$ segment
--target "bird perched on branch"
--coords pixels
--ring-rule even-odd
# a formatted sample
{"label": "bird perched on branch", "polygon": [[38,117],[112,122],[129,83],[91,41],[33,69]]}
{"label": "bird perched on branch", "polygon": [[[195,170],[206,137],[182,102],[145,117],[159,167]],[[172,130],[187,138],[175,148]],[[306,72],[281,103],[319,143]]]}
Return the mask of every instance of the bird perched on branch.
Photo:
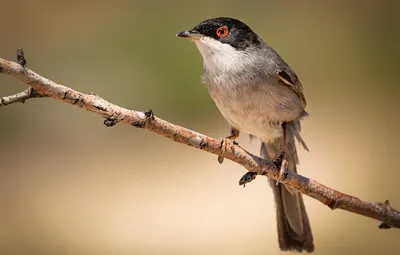
{"label": "bird perched on branch", "polygon": [[[295,139],[307,150],[308,150],[300,135],[300,120],[307,115],[305,110],[306,102],[301,84],[296,74],[271,46],[262,40],[250,27],[237,19],[222,17],[203,21],[190,30],[180,32],[177,36],[191,39],[197,46],[203,58],[204,64],[204,79],[210,95],[223,116],[231,126],[231,135],[225,138],[232,140],[236,139],[242,131],[259,138],[262,142],[261,154],[264,158],[274,160],[280,168],[283,161],[288,171],[295,171],[298,160]],[[269,180],[274,194],[277,213],[277,224],[279,245],[281,250],[306,251],[311,253],[314,249],[313,238],[309,220],[301,194],[282,184]],[[246,174],[240,182],[244,183],[255,178]],[[226,146],[223,138],[222,147]],[[218,160],[222,162],[223,154]]]}

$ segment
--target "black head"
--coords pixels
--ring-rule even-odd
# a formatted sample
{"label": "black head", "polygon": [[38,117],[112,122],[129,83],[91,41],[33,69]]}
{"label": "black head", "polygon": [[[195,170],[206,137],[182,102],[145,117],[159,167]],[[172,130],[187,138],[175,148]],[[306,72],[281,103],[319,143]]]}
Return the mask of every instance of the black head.
{"label": "black head", "polygon": [[255,46],[260,44],[261,40],[256,33],[251,30],[247,25],[240,21],[232,18],[222,17],[210,19],[204,21],[197,25],[191,30],[182,32],[177,35],[183,37],[195,38],[203,36],[210,37],[223,43],[226,43],[239,50],[243,50],[250,46]]}

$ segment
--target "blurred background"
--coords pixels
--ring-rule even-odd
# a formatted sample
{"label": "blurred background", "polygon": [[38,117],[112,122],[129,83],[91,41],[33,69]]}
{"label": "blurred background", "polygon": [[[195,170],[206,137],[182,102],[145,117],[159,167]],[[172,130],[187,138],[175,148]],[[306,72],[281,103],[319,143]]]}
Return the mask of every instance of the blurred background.
{"label": "blurred background", "polygon": [[[400,208],[399,169],[400,118],[399,89],[399,1],[144,1],[0,1],[2,22],[0,37],[0,57],[14,61],[16,48],[23,47],[29,68],[50,79],[85,93],[93,92],[118,105],[135,110],[153,109],[156,115],[169,121],[214,137],[221,137],[229,134],[229,127],[216,108],[201,81],[202,59],[193,43],[174,36],[178,32],[191,28],[202,20],[218,16],[236,17],[246,23],[279,52],[298,74],[305,89],[310,117],[303,121],[303,137],[310,149],[310,154],[300,149],[300,172],[326,185],[366,200],[382,201],[389,199],[393,207]],[[0,254],[280,254],[277,241],[273,198],[266,178],[259,177],[244,189],[238,186],[238,180],[247,171],[228,160],[219,166],[216,156],[175,143],[150,132],[122,125],[106,129],[100,117],[52,99],[33,99],[24,103],[0,107]],[[400,230],[378,230],[379,222],[340,210],[334,211],[313,199],[305,198],[315,237],[316,254],[400,254]],[[0,74],[0,96],[6,96],[24,90],[26,85],[11,77]],[[237,141],[252,153],[258,153],[259,142],[249,143],[247,136],[243,134]]]}

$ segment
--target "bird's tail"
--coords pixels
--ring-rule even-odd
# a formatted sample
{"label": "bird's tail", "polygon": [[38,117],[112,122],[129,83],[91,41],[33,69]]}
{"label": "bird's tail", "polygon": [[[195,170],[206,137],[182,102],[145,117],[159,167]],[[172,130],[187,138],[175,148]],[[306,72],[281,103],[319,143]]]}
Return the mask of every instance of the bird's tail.
{"label": "bird's tail", "polygon": [[[313,237],[307,213],[305,207],[303,199],[300,193],[282,184],[276,185],[276,181],[270,179],[269,182],[274,194],[277,214],[277,225],[279,245],[281,250],[286,251],[292,250],[300,252],[304,251],[311,252],[314,250]],[[296,171],[296,166],[298,163],[298,158],[295,143],[295,138],[301,143],[306,150],[308,150],[304,142],[300,136],[300,122],[298,121],[288,122],[286,129],[286,158],[288,162],[288,171]],[[272,160],[282,152],[283,137],[271,143],[262,143],[261,150],[261,157]]]}

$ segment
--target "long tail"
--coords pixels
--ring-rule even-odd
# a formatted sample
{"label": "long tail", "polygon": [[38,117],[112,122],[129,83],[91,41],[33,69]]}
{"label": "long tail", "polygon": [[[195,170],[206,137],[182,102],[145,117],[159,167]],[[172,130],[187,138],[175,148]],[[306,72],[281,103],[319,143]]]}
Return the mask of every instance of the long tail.
{"label": "long tail", "polygon": [[[305,251],[310,252],[314,251],[313,237],[308,217],[301,194],[294,190],[282,184],[276,185],[276,181],[270,179],[269,182],[274,194],[277,214],[277,225],[279,245],[281,250],[286,251],[292,250],[300,252]],[[300,125],[299,121],[296,121],[287,123],[287,142],[286,158],[288,162],[288,170],[297,171],[295,166],[299,163],[295,143],[295,138],[302,144],[304,148],[308,150],[299,133],[300,131]],[[267,159],[272,160],[282,152],[283,137],[271,143],[262,143],[261,150],[261,156]]]}

